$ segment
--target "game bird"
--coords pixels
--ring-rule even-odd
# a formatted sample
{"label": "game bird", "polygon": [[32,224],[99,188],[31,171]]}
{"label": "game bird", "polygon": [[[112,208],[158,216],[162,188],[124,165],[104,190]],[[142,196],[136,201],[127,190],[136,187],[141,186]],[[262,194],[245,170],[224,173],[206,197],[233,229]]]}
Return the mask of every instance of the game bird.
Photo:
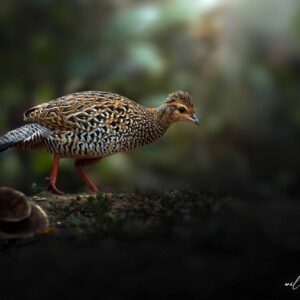
{"label": "game bird", "polygon": [[58,194],[63,194],[56,185],[59,163],[60,158],[68,157],[75,159],[75,167],[91,193],[95,193],[99,191],[97,187],[84,171],[82,167],[96,162],[115,153],[124,152],[154,142],[164,135],[169,127],[176,122],[190,122],[197,125],[199,124],[191,97],[187,92],[179,91],[170,94],[163,105],[156,108],[147,108],[123,96],[108,92],[94,91],[88,91],[70,94],[32,108],[24,113],[24,120],[27,124],[6,134],[0,138],[0,152],[12,147],[23,149],[32,149],[43,148],[55,156],[49,182],[49,191]]}

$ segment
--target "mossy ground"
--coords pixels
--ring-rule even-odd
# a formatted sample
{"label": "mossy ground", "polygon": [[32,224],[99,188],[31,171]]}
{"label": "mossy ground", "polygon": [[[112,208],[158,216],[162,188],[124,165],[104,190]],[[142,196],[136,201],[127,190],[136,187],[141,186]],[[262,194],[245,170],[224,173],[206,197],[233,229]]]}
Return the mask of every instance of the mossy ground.
{"label": "mossy ground", "polygon": [[38,194],[30,199],[38,204],[47,212],[50,222],[50,227],[52,232],[61,233],[65,230],[81,233],[102,233],[110,234],[120,232],[137,233],[141,234],[148,231],[167,230],[186,221],[217,210],[224,204],[224,201],[229,201],[229,197],[225,197],[218,200],[213,195],[206,195],[199,192],[186,190],[182,191],[175,191],[163,193],[158,193],[143,191],[138,191],[128,194],[83,194],[58,196],[46,193]]}
{"label": "mossy ground", "polygon": [[46,210],[50,219],[50,226],[46,231],[31,239],[25,240],[0,240],[1,285],[0,290],[1,299],[52,299],[63,294],[65,299],[173,299],[179,296],[183,299],[211,299],[230,294],[245,299],[288,299],[295,296],[297,292],[285,287],[283,283],[293,281],[299,276],[300,256],[300,236],[299,225],[300,207],[299,202],[291,199],[247,200],[243,198],[209,194],[186,190],[164,193],[155,193],[140,191],[130,194],[70,195],[59,197],[44,193],[36,195],[32,199]]}

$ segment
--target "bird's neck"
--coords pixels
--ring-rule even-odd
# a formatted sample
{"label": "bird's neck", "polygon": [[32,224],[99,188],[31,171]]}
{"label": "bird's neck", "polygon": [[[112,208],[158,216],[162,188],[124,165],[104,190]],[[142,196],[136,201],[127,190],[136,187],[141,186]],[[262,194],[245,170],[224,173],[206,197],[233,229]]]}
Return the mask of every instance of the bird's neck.
{"label": "bird's neck", "polygon": [[166,106],[164,105],[161,106],[156,108],[149,108],[148,107],[147,112],[151,117],[155,126],[160,130],[164,132],[171,126],[172,122],[167,113],[166,112]]}

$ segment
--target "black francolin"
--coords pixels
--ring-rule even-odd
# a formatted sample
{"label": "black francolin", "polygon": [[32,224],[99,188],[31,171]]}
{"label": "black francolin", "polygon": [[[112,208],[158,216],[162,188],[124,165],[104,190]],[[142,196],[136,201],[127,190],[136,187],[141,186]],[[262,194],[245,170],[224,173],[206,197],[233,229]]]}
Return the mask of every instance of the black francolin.
{"label": "black francolin", "polygon": [[89,178],[83,170],[82,167],[118,152],[124,152],[153,142],[161,137],[173,123],[180,121],[190,122],[199,125],[190,95],[186,92],[180,91],[170,94],[164,104],[157,108],[146,108],[125,97],[113,93],[96,91],[88,91],[68,95],[37,106],[25,112],[24,121],[30,124],[9,132],[0,139],[0,152],[12,147],[27,149],[45,148],[49,152],[54,154],[54,162],[49,181],[49,188],[53,193],[63,194],[56,186],[59,161],[61,157],[69,157],[75,159],[75,167],[91,192],[97,192],[98,188]]}

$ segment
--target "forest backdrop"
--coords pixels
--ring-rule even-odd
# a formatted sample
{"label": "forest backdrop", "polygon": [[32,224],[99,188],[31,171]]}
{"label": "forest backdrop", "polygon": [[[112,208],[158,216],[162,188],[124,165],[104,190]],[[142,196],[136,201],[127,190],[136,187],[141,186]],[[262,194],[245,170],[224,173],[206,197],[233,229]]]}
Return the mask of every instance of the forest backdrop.
{"label": "forest backdrop", "polygon": [[[192,188],[200,190],[229,192],[236,191],[257,192],[266,197],[285,194],[294,195],[298,192],[300,163],[300,112],[299,89],[300,67],[300,2],[291,0],[223,0],[171,0],[149,1],[125,0],[69,0],[59,1],[43,0],[11,1],[1,1],[0,12],[0,134],[22,125],[22,113],[32,106],[69,93],[85,90],[99,90],[119,93],[146,106],[159,106],[169,93],[181,89],[191,93],[201,120],[201,127],[184,124],[175,124],[162,140],[149,146],[124,154],[119,154],[104,160],[89,170],[103,191],[131,191],[137,188],[158,190]],[[52,159],[48,153],[41,151],[22,151],[10,150],[0,155],[0,186],[7,185],[30,193],[44,185],[44,178],[49,175]],[[75,174],[71,160],[66,159],[62,163],[58,186],[71,192],[84,191],[80,178]]]}

